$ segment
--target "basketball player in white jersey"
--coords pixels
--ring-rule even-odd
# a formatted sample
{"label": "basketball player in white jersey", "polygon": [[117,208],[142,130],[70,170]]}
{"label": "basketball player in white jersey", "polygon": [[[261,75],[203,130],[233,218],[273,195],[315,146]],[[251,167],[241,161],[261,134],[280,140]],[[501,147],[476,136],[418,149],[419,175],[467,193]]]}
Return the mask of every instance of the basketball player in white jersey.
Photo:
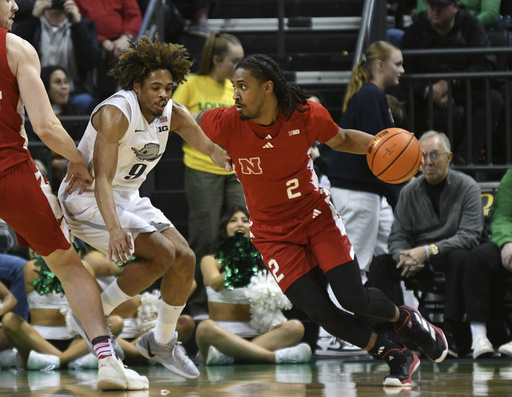
{"label": "basketball player in white jersey", "polygon": [[144,37],[123,53],[113,71],[122,89],[98,105],[93,112],[79,147],[96,181],[81,195],[67,193],[66,184],[62,183],[59,194],[65,215],[73,234],[119,263],[127,263],[134,255],[135,259],[126,265],[118,279],[101,294],[105,315],[109,315],[115,307],[146,289],[156,280],[162,277],[161,288],[162,300],[155,328],[139,339],[136,347],[144,357],[158,361],[170,370],[186,378],[193,379],[199,377],[199,371],[187,356],[184,348],[177,343],[176,323],[184,307],[193,281],[195,262],[194,254],[183,237],[161,211],[153,207],[149,199],[139,197],[139,187],[163,155],[170,131],[174,131],[199,151],[209,156],[219,166],[224,167],[226,156],[224,151],[209,140],[198,126],[193,115],[183,106],[170,100],[174,84],[183,82],[191,65],[186,50],[180,45],[160,43],[157,38],[154,43]]}

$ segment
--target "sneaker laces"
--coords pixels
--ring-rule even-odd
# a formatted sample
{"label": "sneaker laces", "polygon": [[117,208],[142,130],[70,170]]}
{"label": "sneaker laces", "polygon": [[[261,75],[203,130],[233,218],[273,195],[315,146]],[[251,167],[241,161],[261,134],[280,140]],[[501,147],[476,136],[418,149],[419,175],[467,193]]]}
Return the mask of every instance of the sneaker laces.
{"label": "sneaker laces", "polygon": [[180,341],[177,342],[171,346],[172,350],[171,354],[175,359],[179,359],[184,362],[188,362],[188,357],[185,349],[182,345]]}

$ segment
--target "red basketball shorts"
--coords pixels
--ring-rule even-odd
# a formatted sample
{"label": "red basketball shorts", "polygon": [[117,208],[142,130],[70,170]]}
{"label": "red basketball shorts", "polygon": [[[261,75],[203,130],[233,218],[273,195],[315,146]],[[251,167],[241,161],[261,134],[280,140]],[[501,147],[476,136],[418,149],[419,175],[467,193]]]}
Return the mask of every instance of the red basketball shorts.
{"label": "red basketball shorts", "polygon": [[354,251],[346,233],[340,216],[330,202],[322,202],[307,217],[278,224],[266,224],[253,222],[251,226],[252,242],[263,257],[263,261],[283,292],[296,280],[318,266],[324,274],[333,268],[354,259]]}
{"label": "red basketball shorts", "polygon": [[49,184],[39,171],[31,158],[31,160],[16,166],[4,176],[0,178],[0,217],[16,231],[19,246],[29,247],[41,255],[46,256],[59,249],[66,250],[70,248],[68,228],[63,218],[62,212],[57,198],[52,192]]}

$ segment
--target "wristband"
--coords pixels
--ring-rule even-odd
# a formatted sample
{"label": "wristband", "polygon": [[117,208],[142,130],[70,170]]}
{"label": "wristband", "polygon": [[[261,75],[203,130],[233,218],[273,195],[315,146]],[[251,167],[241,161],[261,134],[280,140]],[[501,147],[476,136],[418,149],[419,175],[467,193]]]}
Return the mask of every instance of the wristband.
{"label": "wristband", "polygon": [[424,245],[426,256],[426,262],[430,261],[429,260],[430,254],[429,255],[429,250],[427,245]]}

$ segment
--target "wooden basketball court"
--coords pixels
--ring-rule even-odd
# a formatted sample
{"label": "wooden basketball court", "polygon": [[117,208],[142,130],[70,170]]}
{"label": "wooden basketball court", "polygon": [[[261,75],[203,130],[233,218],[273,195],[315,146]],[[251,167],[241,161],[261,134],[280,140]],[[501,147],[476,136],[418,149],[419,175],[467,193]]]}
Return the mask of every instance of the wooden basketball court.
{"label": "wooden basketball court", "polygon": [[[442,363],[436,364],[424,359],[413,377],[413,384],[411,388],[383,388],[382,379],[388,372],[388,366],[382,361],[366,357],[321,358],[312,360],[309,364],[271,365],[237,365],[210,367],[200,366],[201,376],[196,380],[187,380],[174,375],[161,366],[134,367],[141,374],[147,375],[150,381],[150,389],[146,391],[118,392],[106,392],[108,396],[142,397],[149,396],[211,397],[220,396],[304,397],[309,396],[371,397],[392,395],[399,396],[512,396],[512,359],[499,358],[481,361],[465,360],[446,360]],[[13,396],[93,396],[105,394],[95,389],[97,372],[93,370],[74,371],[64,370],[46,372],[36,371],[20,371],[11,369],[0,371],[0,395]]]}

